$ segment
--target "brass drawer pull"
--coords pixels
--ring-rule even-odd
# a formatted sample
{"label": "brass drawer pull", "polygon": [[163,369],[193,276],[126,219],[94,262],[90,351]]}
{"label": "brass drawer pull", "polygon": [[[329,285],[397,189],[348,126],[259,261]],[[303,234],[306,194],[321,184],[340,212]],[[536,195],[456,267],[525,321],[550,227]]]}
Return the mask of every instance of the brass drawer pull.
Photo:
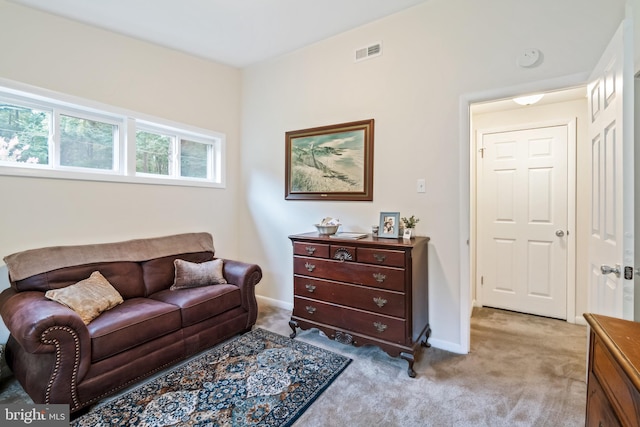
{"label": "brass drawer pull", "polygon": [[310,293],[313,293],[316,288],[316,286],[310,284],[306,284],[305,287]]}
{"label": "brass drawer pull", "polygon": [[386,255],[374,253],[373,256],[376,260],[377,261],[381,263],[385,261],[386,257]]}
{"label": "brass drawer pull", "polygon": [[388,327],[387,325],[380,322],[374,322],[374,326],[379,333],[380,333],[384,332],[387,328]]}
{"label": "brass drawer pull", "polygon": [[386,275],[379,273],[373,273],[373,276],[376,281],[380,283],[384,282],[385,278],[386,280]]}
{"label": "brass drawer pull", "polygon": [[305,268],[310,272],[312,272],[315,268],[316,266],[313,264],[311,264],[307,262],[306,264],[305,262]]}
{"label": "brass drawer pull", "polygon": [[388,302],[386,299],[379,297],[374,297],[373,300],[376,305],[381,308]]}
{"label": "brass drawer pull", "polygon": [[306,246],[305,249],[306,253],[310,255],[314,253],[315,253],[316,249],[315,247],[310,246]]}
{"label": "brass drawer pull", "polygon": [[313,314],[316,310],[316,308],[312,306],[307,306],[305,307],[306,311],[310,314]]}

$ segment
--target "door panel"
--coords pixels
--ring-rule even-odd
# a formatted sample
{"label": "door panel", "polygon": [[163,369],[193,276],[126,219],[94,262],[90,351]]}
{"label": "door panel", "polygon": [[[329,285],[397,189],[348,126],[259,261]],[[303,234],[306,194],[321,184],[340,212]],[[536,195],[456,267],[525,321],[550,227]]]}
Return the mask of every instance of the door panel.
{"label": "door panel", "polygon": [[528,262],[529,272],[527,281],[528,289],[528,293],[540,297],[553,298],[553,283],[551,275],[552,256],[553,249],[552,242],[529,242],[528,254],[529,256]]}
{"label": "door panel", "polygon": [[567,164],[568,160],[568,125],[561,125],[482,134],[483,158],[479,160],[478,171],[478,269],[482,286],[482,304],[522,312],[566,319],[568,192]]}

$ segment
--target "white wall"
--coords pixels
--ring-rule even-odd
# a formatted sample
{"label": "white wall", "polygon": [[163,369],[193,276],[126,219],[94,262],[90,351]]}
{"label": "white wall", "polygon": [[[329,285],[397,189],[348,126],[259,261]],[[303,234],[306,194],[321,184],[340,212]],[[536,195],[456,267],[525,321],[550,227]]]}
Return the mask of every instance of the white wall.
{"label": "white wall", "polygon": [[[420,216],[417,233],[431,236],[430,257],[432,344],[456,351],[462,342],[461,309],[460,245],[469,237],[460,233],[459,218],[466,208],[460,199],[462,169],[460,99],[466,95],[588,72],[624,16],[624,0],[543,0],[517,3],[510,0],[435,0],[272,61],[253,66],[241,71],[90,27],[0,0],[0,29],[13,36],[0,45],[0,77],[227,134],[227,188],[222,190],[0,177],[0,255],[38,246],[117,240],[195,230],[212,231],[220,256],[235,256],[261,265],[266,275],[256,292],[286,305],[292,302],[292,267],[289,234],[313,230],[311,224],[328,215],[340,217],[347,230],[365,231],[378,221],[378,212],[387,210]],[[369,118],[376,119],[374,202],[305,202],[284,200],[284,135],[286,131]],[[515,56],[528,47],[536,47],[544,53],[544,64],[530,70],[516,67]],[[380,58],[353,63],[354,49],[382,40],[384,52]],[[416,178],[426,178],[427,193],[415,193]],[[6,280],[6,272],[0,264],[0,280]]]}
{"label": "white wall", "polygon": [[587,312],[588,255],[587,250],[587,238],[590,231],[589,222],[589,189],[591,185],[589,177],[589,144],[587,131],[587,97],[581,99],[544,105],[535,105],[508,111],[503,111],[480,114],[473,114],[472,119],[474,135],[480,130],[490,130],[525,124],[537,124],[562,119],[576,119],[576,175],[575,179],[576,187],[576,229],[571,231],[576,239],[575,294],[575,317],[567,321],[583,323],[582,314]]}
{"label": "white wall", "polygon": [[[239,246],[235,230],[238,205],[240,110],[240,70],[97,29],[0,0],[0,27],[4,36],[0,48],[0,78],[6,79],[226,134],[227,140],[227,189],[218,189],[107,183],[0,176],[0,258],[16,251],[44,246],[102,242],[194,231],[207,231],[213,234],[218,255],[231,258],[239,256]],[[8,286],[6,267],[0,262],[0,289]]]}
{"label": "white wall", "polygon": [[626,17],[633,20],[634,24],[634,30],[633,28],[634,38],[634,74],[640,72],[640,0],[626,0]]}
{"label": "white wall", "polygon": [[[469,236],[460,233],[460,216],[467,208],[460,199],[461,177],[465,175],[462,148],[469,145],[461,139],[460,100],[467,95],[589,72],[624,17],[625,0],[542,0],[534,2],[515,2],[511,0],[434,0],[282,57],[243,70],[241,167],[245,208],[240,210],[241,223],[246,225],[243,253],[262,265],[266,279],[257,289],[261,295],[290,305],[292,301],[292,250],[286,235],[313,230],[312,224],[327,215],[341,218],[345,230],[367,231],[378,219],[379,211],[400,211],[402,215],[416,214],[421,220],[417,228],[418,234],[430,236],[430,314],[435,346],[455,351],[463,349],[460,302],[466,279],[460,275],[461,250]],[[313,202],[284,200],[284,135],[286,131],[371,118],[376,120],[374,159],[374,202]],[[517,54],[532,46],[543,51],[544,62],[536,68],[524,69],[516,65]],[[354,49],[382,40],[383,56],[354,64]],[[427,192],[419,195],[415,190],[417,178],[426,178]]]}

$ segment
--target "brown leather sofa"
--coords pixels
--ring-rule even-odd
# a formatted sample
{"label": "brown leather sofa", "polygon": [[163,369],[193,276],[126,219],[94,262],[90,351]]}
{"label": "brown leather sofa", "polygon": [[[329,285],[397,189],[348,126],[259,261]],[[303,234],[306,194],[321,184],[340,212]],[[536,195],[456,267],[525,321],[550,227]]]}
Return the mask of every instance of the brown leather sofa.
{"label": "brown leather sofa", "polygon": [[[6,348],[6,360],[19,382],[36,404],[69,404],[72,413],[158,371],[238,334],[251,330],[256,321],[257,309],[254,288],[263,275],[258,265],[223,259],[223,274],[228,283],[177,290],[170,289],[174,281],[174,259],[198,263],[214,259],[213,239],[209,233],[191,233],[164,237],[94,245],[52,247],[25,251],[4,258],[8,268],[11,287],[0,294],[0,314],[10,333]],[[122,296],[124,302],[104,312],[86,325],[75,311],[44,296],[47,290],[66,287],[89,277],[93,271],[99,271]]]}

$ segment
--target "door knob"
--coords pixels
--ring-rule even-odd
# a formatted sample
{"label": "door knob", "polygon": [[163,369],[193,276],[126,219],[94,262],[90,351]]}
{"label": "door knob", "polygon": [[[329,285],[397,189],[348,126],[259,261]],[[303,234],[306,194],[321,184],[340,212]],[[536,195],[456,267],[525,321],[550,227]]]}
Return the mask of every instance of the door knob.
{"label": "door knob", "polygon": [[600,269],[602,274],[607,274],[614,273],[616,277],[620,277],[620,273],[621,273],[619,264],[615,264],[617,266],[613,267],[606,265],[601,265]]}
{"label": "door knob", "polygon": [[563,230],[557,230],[555,233],[555,235],[559,237],[563,237],[565,234]]}

